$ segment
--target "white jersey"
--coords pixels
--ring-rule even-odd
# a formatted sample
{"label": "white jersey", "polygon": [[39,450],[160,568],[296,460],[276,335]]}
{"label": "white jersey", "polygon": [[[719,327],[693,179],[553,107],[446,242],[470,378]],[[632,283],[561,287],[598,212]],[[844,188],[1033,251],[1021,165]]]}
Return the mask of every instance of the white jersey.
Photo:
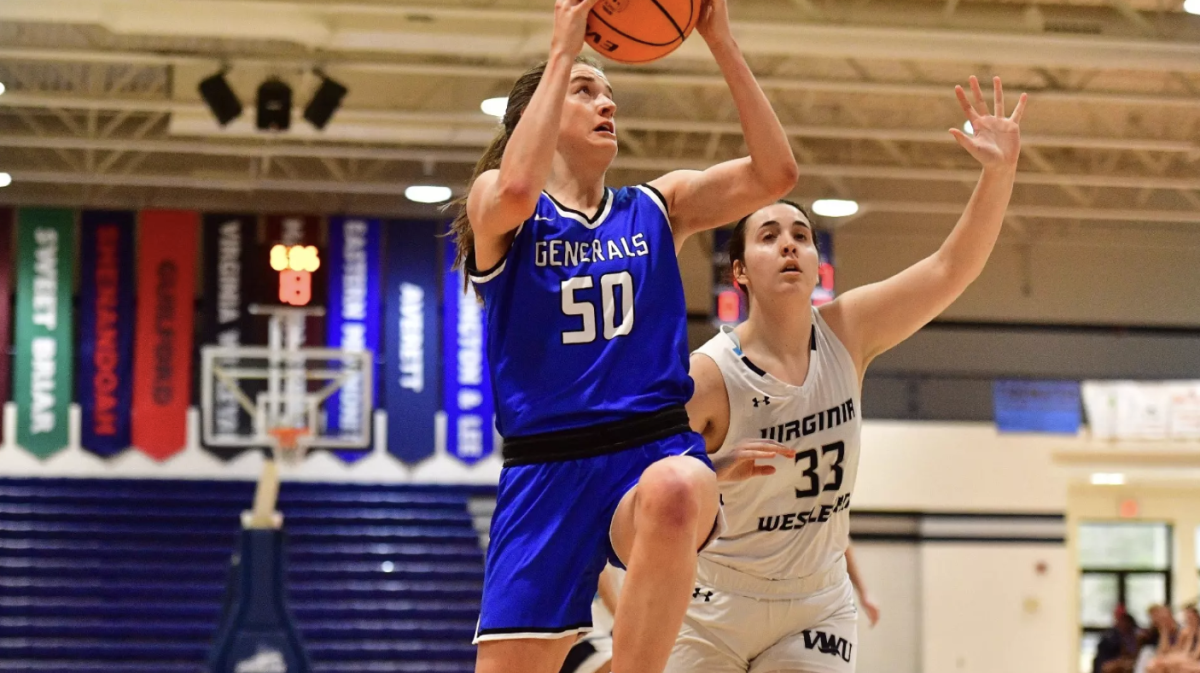
{"label": "white jersey", "polygon": [[849,543],[849,509],[859,461],[861,428],[859,379],[851,356],[814,307],[810,367],[803,386],[788,385],[765,372],[742,353],[736,332],[729,326],[696,351],[714,360],[724,377],[729,404],[729,429],[714,459],[730,451],[740,441],[751,438],[769,438],[796,450],[796,459],[775,458],[776,474],[740,482],[719,484],[728,528],[702,555],[703,559],[753,577],[768,580],[787,580],[808,577],[839,563]]}

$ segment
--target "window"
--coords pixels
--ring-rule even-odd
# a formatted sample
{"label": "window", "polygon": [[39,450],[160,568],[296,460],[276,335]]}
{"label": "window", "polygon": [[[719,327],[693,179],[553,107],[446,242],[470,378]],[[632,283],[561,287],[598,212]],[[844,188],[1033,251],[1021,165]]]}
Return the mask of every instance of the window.
{"label": "window", "polygon": [[1100,635],[1113,625],[1113,612],[1117,605],[1124,604],[1128,612],[1144,627],[1148,622],[1148,608],[1155,604],[1169,604],[1171,596],[1170,572],[1171,544],[1171,527],[1164,523],[1145,522],[1127,523],[1092,522],[1080,524],[1078,532],[1078,548],[1080,569],[1080,621],[1082,628],[1080,671],[1089,672]]}

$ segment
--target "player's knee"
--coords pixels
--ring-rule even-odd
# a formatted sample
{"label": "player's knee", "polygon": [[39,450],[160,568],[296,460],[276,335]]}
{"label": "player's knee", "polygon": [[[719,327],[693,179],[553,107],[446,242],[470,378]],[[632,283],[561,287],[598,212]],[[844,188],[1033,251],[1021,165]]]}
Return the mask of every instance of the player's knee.
{"label": "player's knee", "polygon": [[663,525],[684,527],[694,524],[700,515],[701,505],[700,501],[705,490],[703,480],[693,471],[666,461],[648,467],[639,483],[638,502],[638,513],[640,517]]}

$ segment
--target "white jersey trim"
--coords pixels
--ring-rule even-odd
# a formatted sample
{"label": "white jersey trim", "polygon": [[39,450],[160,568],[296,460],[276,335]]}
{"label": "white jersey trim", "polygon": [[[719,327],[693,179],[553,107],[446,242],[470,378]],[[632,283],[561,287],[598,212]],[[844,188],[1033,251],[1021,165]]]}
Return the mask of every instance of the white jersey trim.
{"label": "white jersey trim", "polygon": [[667,208],[663,198],[657,190],[647,185],[636,185],[637,189],[649,197],[655,204],[661,212],[670,227],[670,220]]}
{"label": "white jersey trim", "polygon": [[529,632],[497,633],[481,635],[476,635],[471,644],[478,644],[482,642],[510,640],[525,639],[552,640],[559,639],[567,636],[588,633],[595,629],[591,626],[577,627],[554,632]]}
{"label": "white jersey trim", "polygon": [[583,213],[560,204],[554,197],[547,192],[543,192],[549,199],[560,216],[573,220],[589,229],[595,229],[604,223],[611,212],[614,196],[611,189],[606,187],[600,208],[593,218],[589,218]]}
{"label": "white jersey trim", "polygon": [[524,227],[524,222],[516,230],[513,240],[501,261],[490,270],[485,272],[469,271],[467,273],[468,278],[475,284],[483,284],[493,279],[501,274],[506,267],[508,256],[517,239]]}

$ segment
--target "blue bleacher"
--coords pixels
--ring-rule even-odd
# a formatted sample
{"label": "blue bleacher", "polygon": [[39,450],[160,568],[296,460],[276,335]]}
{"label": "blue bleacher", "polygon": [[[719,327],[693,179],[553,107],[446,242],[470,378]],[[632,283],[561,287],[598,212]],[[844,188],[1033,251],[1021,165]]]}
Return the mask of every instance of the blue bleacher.
{"label": "blue bleacher", "polygon": [[[250,506],[254,485],[246,482],[70,479],[0,479],[0,673],[15,671],[70,673],[199,673],[218,623],[241,512]],[[467,673],[473,670],[475,651],[470,643],[479,609],[484,559],[467,505],[472,496],[488,490],[469,487],[321,484],[288,482],[281,487],[280,506],[287,529],[290,603],[317,673]]]}

